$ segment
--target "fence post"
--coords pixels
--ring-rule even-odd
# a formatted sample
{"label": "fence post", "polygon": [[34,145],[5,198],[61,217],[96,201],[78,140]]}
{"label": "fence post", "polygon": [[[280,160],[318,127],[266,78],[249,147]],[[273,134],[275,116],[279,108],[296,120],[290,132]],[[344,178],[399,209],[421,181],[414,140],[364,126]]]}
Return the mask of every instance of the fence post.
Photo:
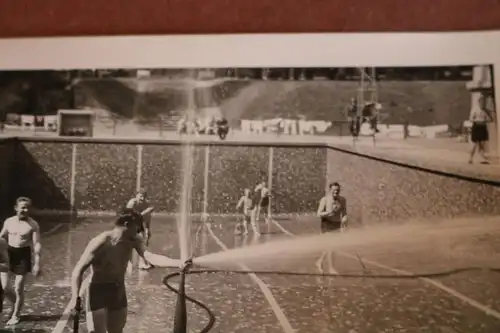
{"label": "fence post", "polygon": [[205,222],[208,215],[208,199],[209,177],[209,171],[210,165],[209,167],[210,155],[210,146],[206,144],[205,149],[205,154],[204,175],[204,188],[203,209],[203,213],[202,217]]}
{"label": "fence post", "polygon": [[75,202],[76,180],[76,168],[77,148],[77,144],[73,142],[72,146],[71,167],[70,188],[70,209],[72,213],[76,208],[75,207]]}
{"label": "fence post", "polygon": [[272,211],[271,206],[272,197],[271,192],[273,184],[273,169],[274,151],[272,146],[270,147],[269,148],[269,153],[268,172],[268,190],[270,191],[269,196],[268,214],[268,218],[271,219],[271,215]]}
{"label": "fence post", "polygon": [[137,157],[136,176],[136,191],[139,192],[142,186],[142,165],[143,149],[143,145],[137,145]]}

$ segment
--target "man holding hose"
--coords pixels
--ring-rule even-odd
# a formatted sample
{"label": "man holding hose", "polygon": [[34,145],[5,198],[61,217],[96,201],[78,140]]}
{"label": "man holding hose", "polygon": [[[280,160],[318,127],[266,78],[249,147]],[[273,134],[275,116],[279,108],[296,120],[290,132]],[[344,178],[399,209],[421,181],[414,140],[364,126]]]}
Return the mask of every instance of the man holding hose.
{"label": "man holding hose", "polygon": [[71,284],[72,290],[72,297],[69,308],[75,308],[80,297],[83,273],[91,266],[90,282],[86,291],[87,327],[89,332],[98,333],[122,333],[127,320],[127,296],[125,286],[125,275],[130,258],[134,249],[144,261],[158,267],[182,267],[183,263],[178,259],[173,259],[147,251],[143,239],[138,235],[138,231],[142,224],[142,216],[133,210],[125,209],[116,220],[113,228],[98,235],[89,242],[73,271]]}
{"label": "man holding hose", "polygon": [[[342,232],[347,225],[347,218],[346,199],[340,195],[340,184],[336,182],[329,184],[329,189],[326,195],[321,200],[318,208],[317,215],[321,220],[321,233],[332,232]],[[334,257],[332,251],[324,251],[316,262],[316,266],[319,272],[323,273],[323,262],[326,256],[329,267],[329,274],[338,274],[334,267],[333,260],[334,262]]]}

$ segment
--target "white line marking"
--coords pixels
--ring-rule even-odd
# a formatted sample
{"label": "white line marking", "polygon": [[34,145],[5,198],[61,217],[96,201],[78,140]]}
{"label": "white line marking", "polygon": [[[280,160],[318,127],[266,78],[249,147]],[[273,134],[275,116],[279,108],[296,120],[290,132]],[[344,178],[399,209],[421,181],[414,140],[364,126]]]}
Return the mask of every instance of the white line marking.
{"label": "white line marking", "polygon": [[52,284],[40,283],[32,283],[31,285],[32,287],[47,288],[67,288],[71,287],[70,281],[62,280],[60,281],[56,281],[56,282]]}
{"label": "white line marking", "polygon": [[271,219],[272,223],[276,225],[281,231],[289,236],[294,237],[296,237],[296,235],[290,232],[286,229],[280,224],[276,221],[277,220]]}
{"label": "white line marking", "polygon": [[[70,314],[73,309],[70,307],[70,303],[68,303],[68,304],[65,308],[62,315],[51,332],[54,333],[63,333],[64,330],[70,318]],[[89,285],[91,276],[90,275],[86,277],[82,283],[82,286],[80,292],[80,297],[82,297]]]}
{"label": "white line marking", "polygon": [[[265,297],[269,303],[271,308],[275,314],[283,329],[287,333],[294,333],[295,331],[288,320],[283,311],[277,302],[268,286],[259,278],[258,278],[256,274],[250,273],[249,276],[259,287],[263,293]],[[228,249],[224,243],[214,234],[209,224],[207,224],[207,229],[209,234],[214,240],[223,250],[227,251]],[[244,270],[250,270],[249,267],[243,264],[237,264]]]}
{"label": "white line marking", "polygon": [[[290,232],[282,226],[276,220],[272,219],[271,219],[272,223],[276,225],[281,231],[287,235],[292,237],[296,237],[296,235]],[[339,272],[333,267],[331,267],[331,269],[330,273],[333,274],[339,274]]]}
{"label": "white line marking", "polygon": [[[439,282],[428,278],[420,277],[416,278],[426,283],[451,295],[486,314],[500,320],[500,312],[497,311],[451,288],[450,288]],[[363,258],[363,262],[364,262],[373,266],[404,275],[413,275],[414,273],[384,265],[377,262],[373,261]],[[292,237],[298,237],[292,233],[287,230],[276,221],[273,220],[273,223],[281,230],[286,234]],[[342,252],[335,252],[343,256],[351,259],[358,260],[356,256],[346,253]]]}
{"label": "white line marking", "polygon": [[61,223],[54,226],[54,227],[45,232],[41,233],[41,235],[46,237],[49,236],[54,233],[61,228],[64,224],[65,223]]}

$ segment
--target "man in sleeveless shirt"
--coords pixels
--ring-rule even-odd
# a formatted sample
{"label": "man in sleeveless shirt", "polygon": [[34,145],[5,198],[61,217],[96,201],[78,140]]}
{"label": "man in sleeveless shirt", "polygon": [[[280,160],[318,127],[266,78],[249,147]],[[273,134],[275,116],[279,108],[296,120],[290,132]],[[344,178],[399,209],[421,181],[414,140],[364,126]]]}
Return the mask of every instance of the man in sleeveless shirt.
{"label": "man in sleeveless shirt", "polygon": [[87,320],[88,331],[95,333],[122,333],[127,319],[127,296],[124,282],[128,263],[133,252],[136,251],[143,260],[152,264],[157,267],[182,267],[182,262],[177,259],[173,259],[147,251],[143,239],[137,234],[142,222],[142,216],[133,210],[125,209],[117,219],[112,230],[106,231],[93,238],[88,244],[75,267],[72,276],[72,298],[69,306],[74,308],[81,291],[83,274],[90,266],[91,270],[90,282],[86,294]]}
{"label": "man in sleeveless shirt", "polygon": [[14,275],[14,297],[9,297],[14,304],[12,314],[6,325],[16,325],[20,320],[20,312],[24,303],[25,284],[27,275],[32,272],[37,277],[40,271],[41,238],[39,224],[30,217],[31,200],[25,197],[21,197],[16,200],[15,210],[17,215],[6,219],[0,232],[0,238],[7,238],[9,263],[8,272],[3,272],[0,274],[2,287],[7,297],[11,295],[9,284],[10,280],[10,274]]}
{"label": "man in sleeveless shirt", "polygon": [[[321,199],[317,213],[321,220],[321,233],[332,232],[340,232],[346,227],[347,221],[346,199],[340,195],[340,184],[336,182],[329,185],[329,192]],[[334,262],[333,253],[330,251],[324,251],[316,262],[316,264],[318,271],[323,272],[323,268],[322,268],[325,257],[328,263],[329,269],[329,273],[333,274],[337,273],[334,267],[333,260]]]}
{"label": "man in sleeveless shirt", "polygon": [[[131,209],[138,213],[142,215],[143,219],[142,227],[139,228],[139,233],[144,240],[146,246],[149,246],[149,241],[151,237],[151,215],[154,209],[149,203],[147,199],[147,192],[144,188],[138,191],[135,197],[129,200],[126,206],[127,209]],[[139,269],[147,270],[152,267],[146,263],[140,258],[138,263]]]}

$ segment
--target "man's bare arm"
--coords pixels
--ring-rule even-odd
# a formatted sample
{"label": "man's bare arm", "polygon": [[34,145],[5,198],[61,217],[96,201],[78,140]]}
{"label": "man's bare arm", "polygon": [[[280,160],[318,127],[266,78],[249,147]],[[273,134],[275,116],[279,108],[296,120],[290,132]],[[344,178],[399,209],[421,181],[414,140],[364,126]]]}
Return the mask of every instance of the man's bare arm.
{"label": "man's bare arm", "polygon": [[150,237],[151,237],[151,214],[154,210],[155,209],[153,206],[149,205],[146,209],[141,212],[141,215],[143,218],[144,236],[145,234],[146,245],[148,245]]}
{"label": "man's bare arm", "polygon": [[151,238],[151,217],[149,216],[145,216],[143,222],[142,222],[144,230],[145,245],[148,246],[150,238]]}
{"label": "man's bare arm", "polygon": [[320,217],[322,217],[328,215],[329,212],[325,211],[326,205],[326,199],[324,198],[323,197],[320,201],[317,212],[317,216]]}
{"label": "man's bare arm", "polygon": [[34,255],[34,261],[33,266],[40,268],[40,262],[42,246],[41,243],[41,235],[40,228],[37,222],[33,220],[33,224],[34,230],[32,236],[33,247]]}
{"label": "man's bare arm", "polygon": [[237,209],[238,209],[243,205],[245,198],[243,195],[238,202],[236,208]]}
{"label": "man's bare arm", "polygon": [[135,248],[138,254],[146,261],[153,265],[153,266],[166,268],[169,267],[181,267],[183,263],[182,263],[180,259],[174,259],[161,255],[155,254],[146,250],[146,247],[143,241],[139,238],[137,238],[135,244]]}
{"label": "man's bare arm", "polygon": [[103,245],[106,240],[106,234],[102,234],[97,236],[90,241],[87,246],[73,270],[71,283],[72,293],[73,298],[79,297],[82,282],[82,278],[84,273],[88,268],[91,264],[95,257],[96,251]]}
{"label": "man's bare arm", "polygon": [[7,235],[8,225],[9,221],[8,219],[4,221],[3,226],[0,232],[0,238],[4,238],[5,239]]}
{"label": "man's bare arm", "polygon": [[145,216],[152,213],[154,211],[154,207],[152,206],[150,206],[144,210],[140,213],[143,216]]}
{"label": "man's bare arm", "polygon": [[342,222],[344,226],[346,226],[348,221],[347,208],[347,203],[345,198],[342,198],[341,205],[341,210],[342,208],[341,215],[341,222]]}
{"label": "man's bare arm", "polygon": [[0,238],[0,272],[8,272],[9,264],[9,258],[7,249],[7,245],[6,241]]}

